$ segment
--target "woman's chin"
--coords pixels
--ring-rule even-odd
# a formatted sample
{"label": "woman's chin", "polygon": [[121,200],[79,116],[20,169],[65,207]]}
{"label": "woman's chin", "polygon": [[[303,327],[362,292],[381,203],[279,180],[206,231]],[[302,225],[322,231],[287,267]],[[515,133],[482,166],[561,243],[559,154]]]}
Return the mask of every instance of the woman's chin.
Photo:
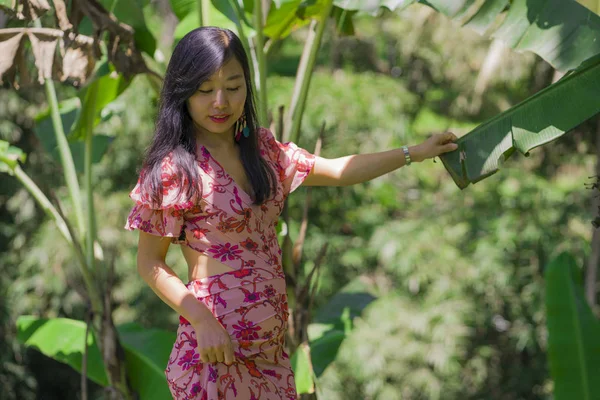
{"label": "woman's chin", "polygon": [[218,135],[230,133],[233,134],[233,126],[229,124],[223,124],[209,123],[211,124],[206,124],[200,125],[202,131],[213,134],[220,134]]}

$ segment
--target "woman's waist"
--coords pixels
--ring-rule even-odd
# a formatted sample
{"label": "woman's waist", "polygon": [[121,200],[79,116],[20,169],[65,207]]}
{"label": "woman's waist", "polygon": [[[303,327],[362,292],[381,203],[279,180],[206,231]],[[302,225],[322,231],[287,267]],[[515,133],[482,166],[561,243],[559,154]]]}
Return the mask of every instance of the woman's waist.
{"label": "woman's waist", "polygon": [[192,278],[186,285],[188,289],[194,293],[197,298],[201,298],[216,295],[226,291],[231,291],[235,289],[247,287],[252,286],[252,291],[269,286],[271,286],[278,292],[285,293],[285,275],[270,268],[258,267],[244,268],[236,270],[231,270],[221,273],[209,276],[198,278]]}
{"label": "woman's waist", "polygon": [[273,255],[268,258],[263,255],[248,251],[245,251],[240,254],[224,256],[218,253],[210,252],[206,248],[195,246],[194,243],[186,243],[181,246],[183,254],[188,266],[188,277],[189,281],[209,279],[218,276],[231,272],[253,269],[261,270],[263,274],[267,274],[273,277],[284,277],[279,255]]}

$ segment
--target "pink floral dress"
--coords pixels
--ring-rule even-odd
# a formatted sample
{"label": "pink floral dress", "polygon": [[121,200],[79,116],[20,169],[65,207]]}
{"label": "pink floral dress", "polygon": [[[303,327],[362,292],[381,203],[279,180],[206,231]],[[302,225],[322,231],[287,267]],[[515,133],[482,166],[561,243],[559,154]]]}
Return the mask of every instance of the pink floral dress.
{"label": "pink floral dress", "polygon": [[314,165],[314,156],[293,143],[280,144],[269,130],[260,128],[259,132],[259,149],[264,159],[274,170],[278,179],[276,195],[261,205],[254,205],[250,196],[241,189],[204,147],[200,146],[197,161],[202,195],[200,199],[188,199],[177,195],[178,182],[172,161],[167,157],[162,164],[163,198],[162,204],[157,205],[141,194],[139,182],[129,195],[136,203],[128,217],[125,228],[129,230],[139,229],[150,234],[171,237],[172,243],[178,243],[210,256],[231,267],[233,271],[189,282],[187,286],[197,299],[207,306],[228,332],[234,345],[235,363],[229,366],[223,363],[202,363],[198,352],[195,331],[182,316],[177,335],[165,372],[174,399],[200,399],[204,400],[237,399],[243,400],[296,399],[295,381],[288,356],[284,350],[284,338],[287,327],[288,309],[285,283],[276,231],[277,222],[287,196],[301,184]]}

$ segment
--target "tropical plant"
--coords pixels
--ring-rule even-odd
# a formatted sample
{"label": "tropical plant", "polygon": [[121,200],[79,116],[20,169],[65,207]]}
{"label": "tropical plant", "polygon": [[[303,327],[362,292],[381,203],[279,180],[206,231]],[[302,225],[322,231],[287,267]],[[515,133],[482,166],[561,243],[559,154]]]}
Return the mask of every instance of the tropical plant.
{"label": "tropical plant", "polygon": [[[76,223],[71,223],[24,175],[17,162],[23,156],[6,143],[2,143],[4,167],[19,178],[59,225],[62,235],[72,243],[83,274],[88,282],[88,293],[95,317],[104,316],[93,328],[101,348],[112,348],[117,334],[110,334],[110,310],[102,309],[105,302],[93,287],[91,274],[110,269],[97,268],[94,249],[98,246],[94,230],[91,170],[93,155],[107,141],[92,134],[93,127],[101,117],[101,110],[125,89],[130,75],[149,71],[138,48],[152,57],[156,43],[145,24],[140,8],[128,9],[119,5],[112,10],[119,23],[103,8],[113,2],[81,1],[83,13],[99,32],[105,32],[108,64],[100,62],[95,75],[91,75],[95,61],[90,59],[92,41],[80,36],[63,38],[71,28],[66,14],[58,10],[60,30],[45,31],[40,28],[20,28],[16,31],[0,32],[2,49],[8,49],[14,60],[24,51],[23,38],[30,37],[41,79],[45,81],[56,145],[47,139],[48,148],[58,147]],[[209,21],[226,16],[243,40],[254,62],[254,77],[261,123],[267,124],[269,119],[266,81],[268,56],[293,29],[310,23],[308,38],[298,71],[293,97],[283,123],[278,124],[277,134],[285,140],[299,141],[302,117],[317,53],[324,36],[326,19],[334,16],[339,31],[352,31],[352,16],[357,12],[374,12],[384,6],[393,10],[413,2],[395,1],[304,1],[296,0],[267,2],[213,1],[192,2],[171,0],[172,8],[181,21],[174,36],[181,37],[201,21]],[[541,5],[530,5],[524,1],[459,2],[449,1],[427,1],[430,6],[455,19],[466,19],[468,26],[485,31],[504,10],[506,17],[497,34],[502,39],[501,31],[514,48],[537,52],[559,68],[571,69],[598,52],[598,18],[572,2],[552,2],[556,14],[546,14]],[[586,85],[597,89],[597,61],[591,60],[562,81],[519,106],[484,124],[477,132],[492,131],[492,136],[485,135],[485,146],[476,146],[483,134],[473,132],[460,140],[461,151],[442,159],[457,183],[463,187],[488,175],[494,167],[488,167],[499,154],[511,152],[509,147],[498,147],[507,141],[506,129],[502,136],[496,133],[513,117],[550,104],[557,105],[556,98]],[[297,326],[292,327],[298,347],[306,351],[310,341],[315,350],[334,342],[337,347],[351,327],[349,314],[338,310],[336,322],[328,329],[320,330],[330,335],[310,334],[309,318],[301,315],[310,303],[313,284],[319,265],[318,259],[312,262],[313,269],[303,272],[299,267],[307,262],[302,257],[302,238],[293,247],[290,235],[292,222],[284,216],[286,229],[282,233],[286,272],[294,278],[291,304],[295,307]],[[77,50],[76,54],[85,54],[86,66],[81,73],[55,76],[60,80],[77,79],[75,83],[91,80],[75,101],[58,103],[50,79],[52,69],[43,49],[36,52],[36,42],[52,42],[61,49],[87,45],[86,50]],[[314,392],[314,379],[335,356],[335,350],[323,357],[321,351],[305,352],[295,355],[300,392]],[[84,170],[87,193],[87,218],[81,206],[75,163],[66,140],[65,132],[71,132],[70,139],[84,139]],[[598,100],[591,97],[572,119],[556,112],[561,134],[599,110]],[[568,38],[578,41],[578,52],[551,52],[544,44],[551,43],[567,30]],[[116,357],[104,352],[110,384],[126,393],[122,370],[114,369]],[[2,75],[19,72],[19,82],[26,82],[26,69],[16,62],[11,62],[8,68],[0,71]],[[24,9],[12,4],[7,8],[18,16],[33,18],[37,15],[26,1]],[[539,125],[525,127],[534,133],[549,125],[542,110]],[[25,319],[19,326],[31,329],[45,324],[26,324]],[[558,136],[548,135],[533,144],[538,145]],[[81,343],[88,336],[81,331]],[[557,48],[569,50],[568,43]],[[521,30],[510,29],[515,23]],[[472,171],[465,178],[463,170]],[[113,78],[115,71],[121,75]]]}

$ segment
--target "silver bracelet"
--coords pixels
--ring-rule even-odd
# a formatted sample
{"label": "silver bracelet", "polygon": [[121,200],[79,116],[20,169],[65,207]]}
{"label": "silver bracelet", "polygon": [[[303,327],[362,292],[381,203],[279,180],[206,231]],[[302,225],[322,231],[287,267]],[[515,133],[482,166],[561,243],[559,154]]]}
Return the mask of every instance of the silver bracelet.
{"label": "silver bracelet", "polygon": [[411,160],[410,154],[407,146],[405,145],[406,146],[402,146],[402,148],[405,158],[406,164],[405,164],[406,166],[410,165],[412,161]]}

